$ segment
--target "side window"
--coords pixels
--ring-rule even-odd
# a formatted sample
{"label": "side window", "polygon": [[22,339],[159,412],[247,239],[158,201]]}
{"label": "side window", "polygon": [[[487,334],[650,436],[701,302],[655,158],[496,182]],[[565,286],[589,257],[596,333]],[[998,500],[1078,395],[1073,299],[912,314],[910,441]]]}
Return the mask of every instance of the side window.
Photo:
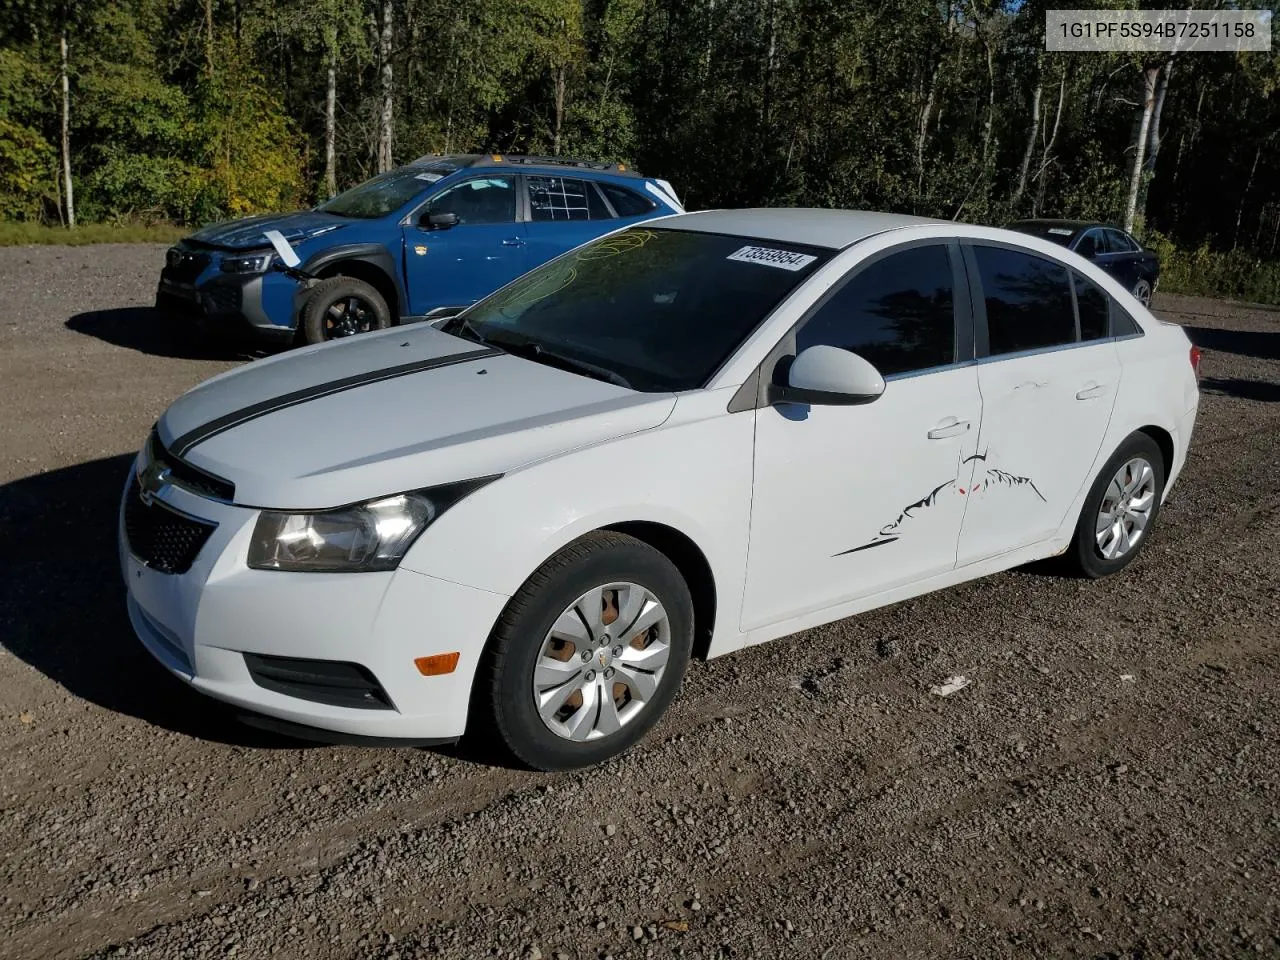
{"label": "side window", "polygon": [[525,179],[528,185],[531,220],[536,222],[553,221],[588,220],[590,216],[588,196],[588,184],[579,179],[550,176],[530,176]]}
{"label": "side window", "polygon": [[1087,341],[1105,338],[1109,335],[1108,328],[1109,299],[1106,293],[1090,281],[1073,272],[1072,277],[1074,282],[1079,319],[1081,341]]}
{"label": "side window", "polygon": [[1116,302],[1110,301],[1111,335],[1120,337],[1127,336],[1143,336],[1143,330],[1134,318]]}
{"label": "side window", "polygon": [[516,194],[513,177],[490,177],[465,181],[431,200],[427,209],[432,213],[456,213],[460,224],[486,224],[515,222]]}
{"label": "side window", "polygon": [[605,220],[613,218],[598,188],[598,184],[587,182],[587,196],[590,220]]}
{"label": "side window", "polygon": [[1133,252],[1135,248],[1133,244],[1126,235],[1117,230],[1109,229],[1104,231],[1107,243],[1107,251],[1111,253],[1126,253]]}
{"label": "side window", "polygon": [[856,352],[877,367],[884,376],[954,363],[955,356],[955,331],[952,271],[946,246],[930,245],[892,254],[855,273],[796,333],[797,352],[815,345],[831,345]]}
{"label": "side window", "polygon": [[1101,253],[1107,252],[1102,242],[1101,233],[1096,230],[1091,230],[1082,237],[1075,250],[1081,257],[1092,258]]}
{"label": "side window", "polygon": [[974,249],[985,300],[990,356],[1069,344],[1076,341],[1076,327],[1067,268],[1038,256],[1009,249],[976,245]]}
{"label": "side window", "polygon": [[643,215],[652,211],[656,205],[654,202],[628,189],[610,183],[600,183],[599,185],[620,218],[625,218]]}

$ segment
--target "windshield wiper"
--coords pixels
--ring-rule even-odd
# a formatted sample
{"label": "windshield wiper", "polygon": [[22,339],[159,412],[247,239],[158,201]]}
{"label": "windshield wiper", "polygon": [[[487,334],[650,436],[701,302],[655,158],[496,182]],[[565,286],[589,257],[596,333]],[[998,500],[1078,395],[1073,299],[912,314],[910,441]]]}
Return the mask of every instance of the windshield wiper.
{"label": "windshield wiper", "polygon": [[[491,337],[487,338],[480,337],[481,342],[488,343],[505,351],[532,361],[579,373],[629,389],[634,389],[627,379],[611,369],[551,351],[535,341],[522,341]],[[460,330],[469,327],[469,321],[463,320]],[[473,328],[469,328],[475,336],[481,337]]]}

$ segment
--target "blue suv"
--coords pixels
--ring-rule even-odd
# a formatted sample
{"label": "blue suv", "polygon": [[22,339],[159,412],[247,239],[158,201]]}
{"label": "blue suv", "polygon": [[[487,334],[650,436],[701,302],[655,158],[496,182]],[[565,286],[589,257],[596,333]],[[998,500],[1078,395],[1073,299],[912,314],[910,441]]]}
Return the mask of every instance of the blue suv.
{"label": "blue suv", "polygon": [[206,227],[168,249],[155,303],[162,310],[197,316],[206,326],[245,330],[263,339],[318,342],[457,311],[552,257],[614,229],[651,218],[684,212],[675,192],[666,181],[647,178],[620,165],[540,157],[492,155],[427,156],[356,186],[310,211],[247,218]]}

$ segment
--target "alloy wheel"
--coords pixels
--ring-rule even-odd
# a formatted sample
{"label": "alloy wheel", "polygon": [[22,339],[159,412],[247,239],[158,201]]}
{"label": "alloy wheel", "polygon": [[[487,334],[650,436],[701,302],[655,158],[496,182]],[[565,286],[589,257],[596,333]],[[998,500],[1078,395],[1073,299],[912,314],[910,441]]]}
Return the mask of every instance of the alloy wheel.
{"label": "alloy wheel", "polygon": [[324,317],[326,339],[334,339],[371,331],[377,315],[371,306],[359,296],[347,296],[337,300],[327,308]]}

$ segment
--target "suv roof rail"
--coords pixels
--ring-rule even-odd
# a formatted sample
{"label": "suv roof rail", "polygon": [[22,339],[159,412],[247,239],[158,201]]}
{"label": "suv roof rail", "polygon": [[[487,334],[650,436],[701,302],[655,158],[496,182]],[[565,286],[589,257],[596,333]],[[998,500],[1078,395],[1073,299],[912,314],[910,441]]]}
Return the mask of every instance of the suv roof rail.
{"label": "suv roof rail", "polygon": [[574,158],[513,154],[488,153],[480,155],[472,166],[500,166],[508,164],[518,165],[557,166],[571,167],[636,176],[643,176],[637,171],[629,168],[626,164],[596,161]]}

